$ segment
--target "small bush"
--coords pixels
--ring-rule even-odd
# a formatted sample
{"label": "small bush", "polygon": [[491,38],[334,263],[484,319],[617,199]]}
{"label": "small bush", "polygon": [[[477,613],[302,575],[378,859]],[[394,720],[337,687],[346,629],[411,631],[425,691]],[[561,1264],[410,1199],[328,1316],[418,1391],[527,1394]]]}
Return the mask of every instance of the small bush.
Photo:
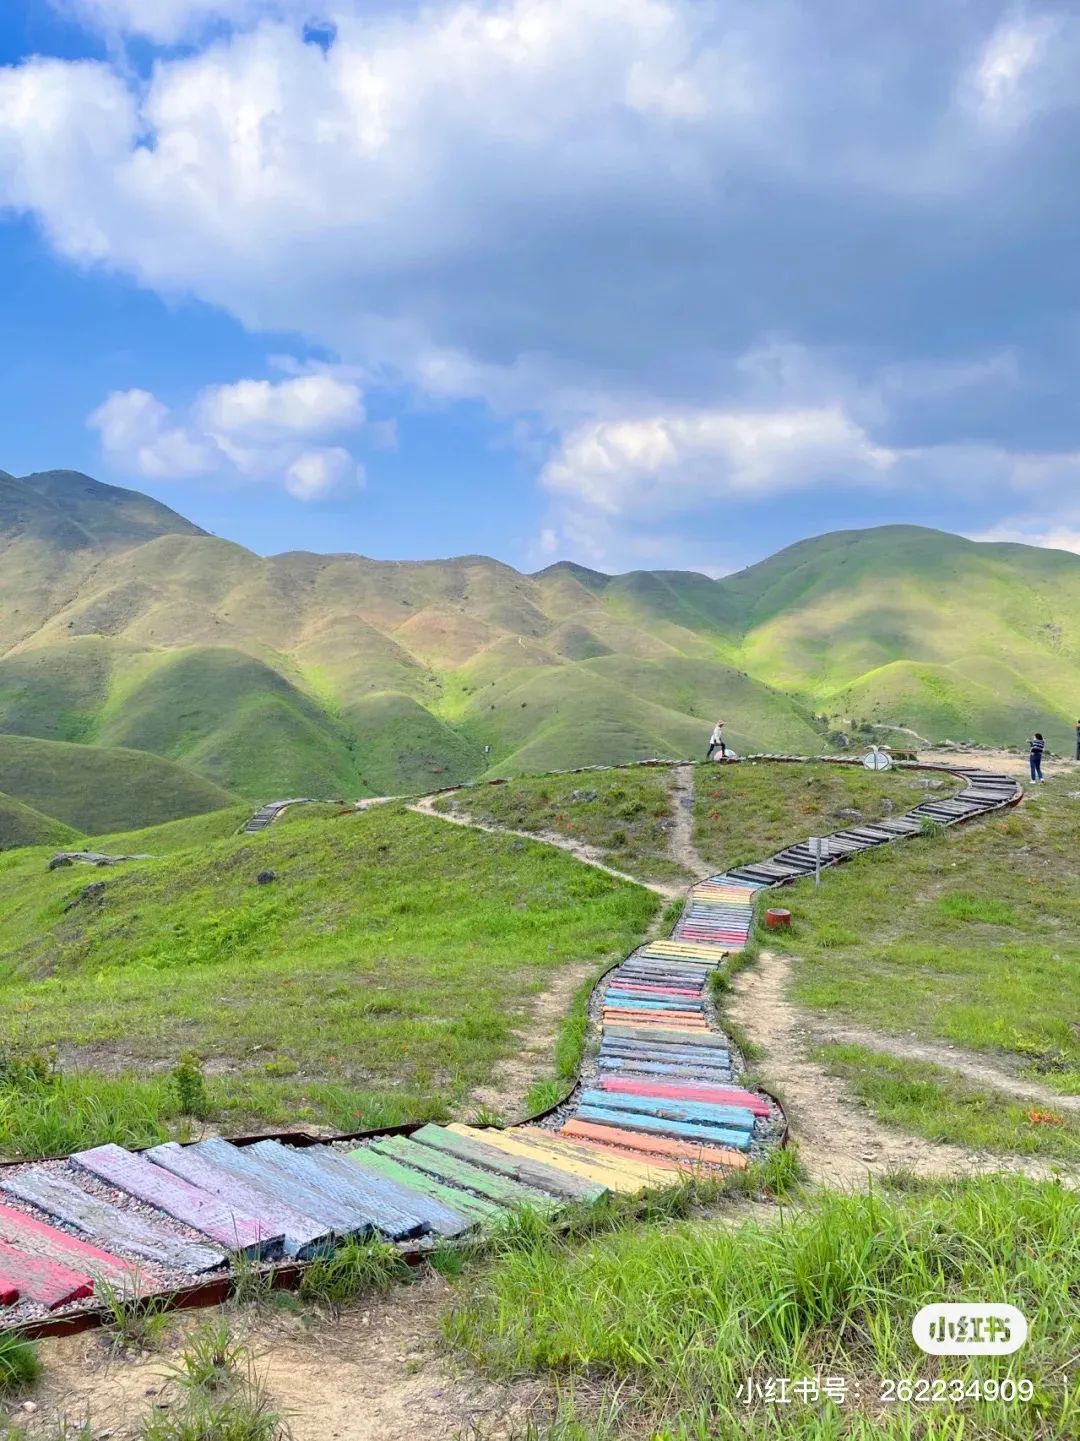
{"label": "small bush", "polygon": [[0,1334],[0,1397],[8,1396],[33,1384],[40,1375],[41,1365],[36,1349],[33,1345],[10,1334]]}
{"label": "small bush", "polygon": [[316,1260],[303,1275],[300,1288],[300,1299],[337,1308],[366,1293],[387,1291],[395,1282],[410,1281],[412,1274],[407,1263],[392,1245],[375,1242],[364,1243],[352,1241],[339,1248],[332,1256]]}
{"label": "small bush", "polygon": [[180,1114],[201,1120],[207,1120],[213,1111],[201,1062],[193,1052],[185,1052],[170,1074],[170,1088]]}

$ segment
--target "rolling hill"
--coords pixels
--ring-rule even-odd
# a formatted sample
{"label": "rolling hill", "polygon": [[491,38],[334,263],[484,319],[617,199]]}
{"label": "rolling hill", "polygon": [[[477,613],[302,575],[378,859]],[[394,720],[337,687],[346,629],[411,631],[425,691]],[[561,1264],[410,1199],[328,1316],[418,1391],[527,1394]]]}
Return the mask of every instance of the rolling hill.
{"label": "rolling hill", "polygon": [[491,774],[700,751],[716,714],[724,714],[734,749],[821,750],[833,731],[866,725],[909,728],[927,738],[1016,743],[1036,725],[1064,750],[1080,699],[1080,557],[1030,547],[978,543],[919,527],[895,526],[818,536],[725,579],[671,571],[608,576],[565,561],[529,576],[482,555],[411,563],[295,552],[265,558],[205,532],[155,501],[68,471],[16,479],[0,475],[0,734],[161,757],[220,792],[255,800],[286,793],[354,796],[425,789]]}

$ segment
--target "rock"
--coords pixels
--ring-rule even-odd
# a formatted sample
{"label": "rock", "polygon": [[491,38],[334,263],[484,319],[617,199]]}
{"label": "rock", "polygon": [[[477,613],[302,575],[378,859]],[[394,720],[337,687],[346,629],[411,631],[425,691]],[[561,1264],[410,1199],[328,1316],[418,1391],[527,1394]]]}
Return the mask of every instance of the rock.
{"label": "rock", "polygon": [[258,885],[266,885],[274,882],[277,878],[276,872],[272,870],[264,870],[257,875],[256,880]]}
{"label": "rock", "polygon": [[594,802],[599,798],[597,790],[587,789],[575,789],[570,792],[570,801],[588,803]]}
{"label": "rock", "polygon": [[939,789],[943,787],[944,781],[937,778],[921,778],[913,781],[913,787],[921,789]]}
{"label": "rock", "polygon": [[883,797],[881,801],[881,810],[884,815],[888,815],[892,814],[894,807],[893,803],[889,797]]}
{"label": "rock", "polygon": [[64,907],[64,911],[68,912],[83,903],[100,903],[106,890],[106,883],[102,881],[96,881],[88,885],[71,901]]}
{"label": "rock", "polygon": [[31,1414],[35,1413],[38,1408],[36,1403],[30,1400],[28,1400],[23,1402],[21,1408],[24,1413]]}
{"label": "rock", "polygon": [[837,818],[859,822],[864,819],[862,812],[855,808],[850,807],[839,809],[834,813]]}
{"label": "rock", "polygon": [[48,864],[48,870],[51,871],[61,867],[65,867],[74,865],[74,861],[71,856],[64,854],[60,854],[53,857]]}

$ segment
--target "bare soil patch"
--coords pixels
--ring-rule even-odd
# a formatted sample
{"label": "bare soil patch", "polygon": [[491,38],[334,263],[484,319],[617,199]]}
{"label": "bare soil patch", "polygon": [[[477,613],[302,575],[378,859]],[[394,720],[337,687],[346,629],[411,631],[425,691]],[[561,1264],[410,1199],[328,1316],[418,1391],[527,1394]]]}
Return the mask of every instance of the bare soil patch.
{"label": "bare soil patch", "polygon": [[670,841],[670,854],[673,861],[695,877],[702,878],[710,874],[710,869],[695,847],[693,841],[695,769],[693,765],[686,764],[673,767],[670,772],[671,778],[672,823]]}

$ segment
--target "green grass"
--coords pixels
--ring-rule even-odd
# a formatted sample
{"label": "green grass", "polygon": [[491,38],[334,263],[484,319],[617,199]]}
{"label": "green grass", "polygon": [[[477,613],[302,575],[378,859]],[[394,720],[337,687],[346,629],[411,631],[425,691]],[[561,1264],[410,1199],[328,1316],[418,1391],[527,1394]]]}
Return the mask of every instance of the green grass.
{"label": "green grass", "polygon": [[82,839],[79,832],[7,795],[0,794],[0,851],[37,846],[50,846],[56,848],[74,848]]}
{"label": "green grass", "polygon": [[935,1141],[999,1153],[1057,1158],[1074,1163],[1080,1161],[1080,1126],[1071,1115],[1035,1104],[1013,1101],[994,1090],[980,1088],[939,1066],[888,1056],[854,1044],[832,1044],[819,1048],[815,1054],[831,1073],[844,1079],[854,1093],[881,1122]]}
{"label": "green grass", "polygon": [[824,874],[819,891],[802,881],[785,893],[794,920],[789,945],[796,958],[793,999],[814,1010],[885,1031],[911,1032],[979,1051],[1004,1053],[1041,1081],[1066,1093],[1080,1093],[1080,1035],[1074,1021],[1080,1014],[1080,811],[1065,789],[1068,781],[1049,781],[1014,810],[947,831],[938,839],[922,838],[877,850]]}
{"label": "green grass", "polygon": [[378,1242],[361,1242],[353,1240],[338,1248],[331,1257],[316,1259],[305,1272],[300,1285],[301,1300],[333,1308],[339,1308],[365,1294],[388,1291],[395,1283],[410,1281],[412,1272],[396,1246]]}
{"label": "green grass", "polygon": [[691,880],[669,855],[672,808],[669,768],[645,768],[523,778],[498,785],[480,785],[437,800],[435,808],[453,814],[463,814],[481,822],[532,832],[551,832],[599,849],[606,864],[647,880]]}
{"label": "green grass", "polygon": [[234,803],[235,797],[166,759],[134,750],[114,750],[0,734],[0,791],[86,835],[133,829],[216,810]]}
{"label": "green grass", "polygon": [[38,1378],[41,1372],[41,1365],[36,1348],[31,1343],[23,1341],[9,1333],[0,1333],[0,1401],[31,1386]]}
{"label": "green grass", "polygon": [[[85,884],[70,872],[47,872],[31,853],[0,856],[0,1052],[57,1049],[61,1076],[55,1098],[24,1089],[6,1097],[0,1148],[10,1152],[57,1151],[103,1139],[152,1140],[177,1124],[177,1096],[167,1074],[186,1051],[203,1059],[212,1124],[233,1131],[260,1123],[322,1122],[347,1130],[447,1115],[510,1049],[531,1001],[561,965],[613,960],[636,945],[657,907],[654,895],[581,865],[561,852],[517,838],[479,834],[393,807],[381,807],[355,817],[299,822],[252,837],[232,837],[110,871],[101,903],[64,909]],[[270,886],[255,883],[265,868],[278,875]]]}
{"label": "green grass", "polygon": [[[900,770],[872,774],[860,766],[819,763],[790,764],[763,762],[732,765],[704,764],[695,767],[694,845],[707,863],[718,871],[763,858],[790,844],[889,814],[899,814],[921,803],[930,794],[943,797],[959,788],[950,778],[925,776]],[[942,787],[929,792],[915,785],[919,779],[941,779]],[[843,815],[844,810],[858,812],[858,818]]]}
{"label": "green grass", "polygon": [[[710,1441],[714,1438],[906,1438],[1050,1440],[1068,1433],[1080,1399],[1072,1372],[1080,1336],[1074,1287],[1080,1260],[1080,1198],[1063,1186],[1008,1176],[859,1195],[822,1193],[797,1209],[734,1226],[722,1224],[630,1224],[607,1236],[562,1240],[541,1233],[533,1244],[506,1250],[480,1278],[472,1276],[447,1326],[448,1341],[487,1371],[499,1377],[534,1375],[557,1381],[568,1401],[552,1439],[654,1436],[669,1441]],[[1006,1358],[933,1358],[917,1350],[911,1337],[910,1320],[924,1303],[946,1300],[1009,1301],[1028,1316],[1032,1333],[1023,1351]],[[879,1406],[875,1403],[880,1379],[1028,1377],[1036,1386],[1033,1402]],[[743,1406],[738,1389],[749,1378],[817,1376],[842,1376],[862,1387],[862,1400],[849,1391],[847,1405]]]}

